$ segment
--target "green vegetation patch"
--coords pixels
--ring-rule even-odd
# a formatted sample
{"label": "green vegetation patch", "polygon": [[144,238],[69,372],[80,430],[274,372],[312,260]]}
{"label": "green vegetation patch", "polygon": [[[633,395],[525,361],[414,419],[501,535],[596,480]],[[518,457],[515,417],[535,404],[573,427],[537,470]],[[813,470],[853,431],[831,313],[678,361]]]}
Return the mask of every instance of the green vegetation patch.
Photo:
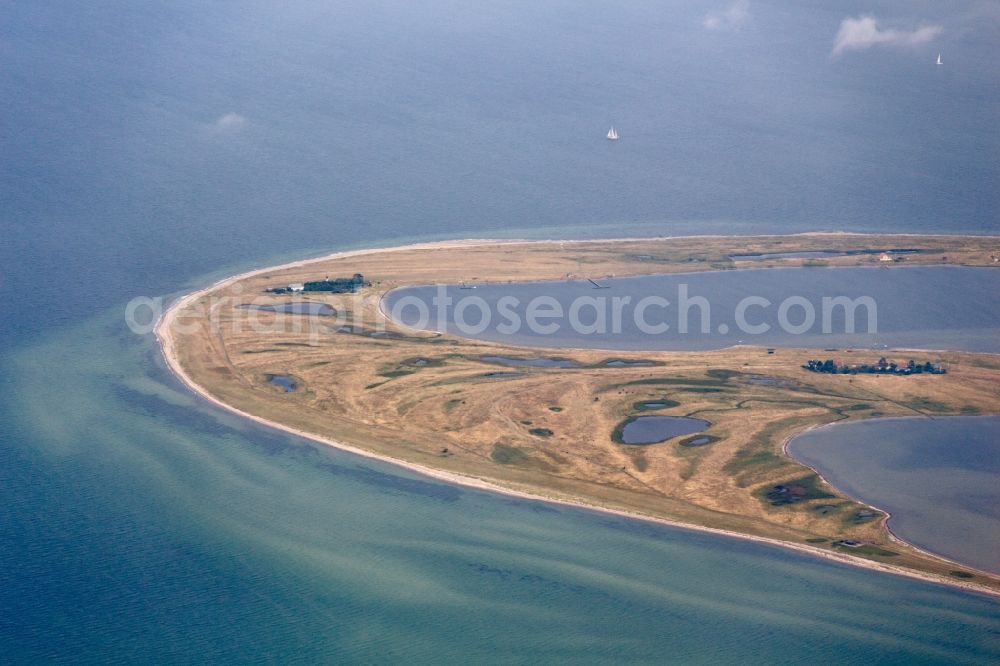
{"label": "green vegetation patch", "polygon": [[778,507],[792,505],[811,500],[832,498],[835,496],[819,488],[820,481],[818,475],[813,474],[788,482],[764,487],[754,492],[772,506]]}
{"label": "green vegetation patch", "polygon": [[493,461],[500,464],[509,465],[517,464],[524,461],[529,456],[526,452],[519,448],[500,443],[494,445],[490,456]]}
{"label": "green vegetation patch", "polygon": [[838,505],[832,504],[821,504],[810,507],[816,513],[824,516],[832,514],[838,512],[840,508]]}
{"label": "green vegetation patch", "polygon": [[410,367],[420,368],[427,367],[439,367],[444,365],[444,360],[440,358],[430,357],[413,357],[405,359],[400,362],[400,365]]}
{"label": "green vegetation patch", "polygon": [[737,451],[724,466],[722,470],[735,477],[736,483],[744,488],[771,478],[780,468],[798,466],[776,452],[781,435],[785,430],[803,424],[803,417],[792,417],[772,421],[759,431],[755,433],[748,443]]}
{"label": "green vegetation patch", "polygon": [[917,396],[901,404],[918,411],[928,411],[941,413],[945,413],[952,410],[949,406],[941,402],[925,396]]}
{"label": "green vegetation patch", "polygon": [[651,385],[690,386],[717,387],[721,387],[725,385],[725,380],[711,379],[704,379],[677,377],[653,377],[643,379],[633,380],[620,385],[619,387]]}
{"label": "green vegetation patch", "polygon": [[867,523],[877,519],[881,514],[873,509],[862,508],[845,517],[845,523],[854,525]]}
{"label": "green vegetation patch", "polygon": [[553,412],[558,413],[563,411],[563,408],[558,406],[550,406],[548,409]]}
{"label": "green vegetation patch", "polygon": [[[769,451],[753,451],[748,447],[744,447],[736,452],[732,458],[724,465],[724,470],[734,475],[753,468],[767,468],[776,467],[776,463],[782,462],[778,456]],[[740,482],[740,485],[747,485],[747,482]]]}
{"label": "green vegetation patch", "polygon": [[630,446],[624,442],[623,436],[624,428],[638,417],[630,416],[618,424],[612,432],[611,437],[612,441],[618,444],[628,446]]}
{"label": "green vegetation patch", "polygon": [[417,371],[412,370],[400,369],[396,369],[394,370],[390,370],[379,372],[378,375],[390,379],[401,377],[413,374]]}
{"label": "green vegetation patch", "polygon": [[[550,472],[556,469],[549,461],[532,456],[533,450],[529,448],[524,448],[516,447],[501,443],[494,444],[490,457],[494,462],[505,465],[512,465],[527,468],[532,468],[548,472]],[[547,456],[555,460],[559,458],[556,456]]]}
{"label": "green vegetation patch", "polygon": [[528,430],[529,434],[539,437],[551,437],[554,433],[551,429],[538,427],[540,428],[532,428]]}
{"label": "green vegetation patch", "polygon": [[832,543],[832,546],[842,551],[870,557],[894,557],[900,553],[870,544],[861,544],[848,540],[840,540]]}

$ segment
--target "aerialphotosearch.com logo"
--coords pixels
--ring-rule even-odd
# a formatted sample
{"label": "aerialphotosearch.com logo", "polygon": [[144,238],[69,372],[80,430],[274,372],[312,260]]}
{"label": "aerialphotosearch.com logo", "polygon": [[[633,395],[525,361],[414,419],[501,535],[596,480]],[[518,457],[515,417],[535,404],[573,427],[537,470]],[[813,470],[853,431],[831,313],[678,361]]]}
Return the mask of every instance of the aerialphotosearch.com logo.
{"label": "aerialphotosearch.com logo", "polygon": [[549,336],[570,331],[577,336],[632,334],[651,336],[678,335],[728,335],[736,332],[748,336],[764,335],[776,328],[787,335],[856,333],[861,319],[868,334],[877,333],[877,303],[873,297],[824,296],[815,300],[799,295],[789,295],[776,304],[764,296],[750,295],[738,300],[726,320],[734,322],[735,332],[725,320],[713,327],[713,306],[708,297],[690,294],[688,284],[680,283],[672,300],[662,295],[649,295],[638,298],[626,295],[601,296],[579,295],[565,301],[550,295],[537,295],[525,301],[511,294],[488,299],[477,295],[453,295],[453,287],[438,285],[429,303],[424,289],[420,295],[410,293],[391,299],[386,310],[390,318],[413,328],[475,337],[491,329],[501,335],[519,335],[526,331],[539,336]]}
{"label": "aerialphotosearch.com logo", "polygon": [[[522,299],[493,285],[485,297],[448,285],[400,290],[381,299],[374,293],[323,295],[318,293],[296,294],[279,300],[272,296],[245,296],[238,283],[208,298],[196,299],[185,308],[186,315],[173,320],[173,331],[181,334],[194,332],[207,321],[217,331],[224,320],[228,330],[263,333],[307,333],[313,338],[340,331],[384,336],[388,319],[411,328],[475,337],[485,334],[496,337],[530,334],[536,336],[654,336],[715,335],[745,338],[744,343],[777,329],[786,335],[857,333],[860,324],[869,335],[877,333],[878,305],[872,296],[827,296],[810,298],[792,294],[776,302],[761,295],[749,295],[732,304],[732,298],[712,302],[707,296],[691,294],[687,283],[679,283],[674,294],[637,296],[576,294],[540,294]],[[161,298],[137,297],[126,306],[125,317],[128,328],[141,335],[152,331],[163,312],[164,303]],[[372,316],[381,311],[386,317]]]}

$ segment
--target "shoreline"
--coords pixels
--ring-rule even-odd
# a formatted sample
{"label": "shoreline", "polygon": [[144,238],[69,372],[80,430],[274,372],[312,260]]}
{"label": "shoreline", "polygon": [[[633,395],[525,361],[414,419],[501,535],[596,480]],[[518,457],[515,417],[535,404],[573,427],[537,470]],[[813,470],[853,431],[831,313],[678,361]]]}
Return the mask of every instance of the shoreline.
{"label": "shoreline", "polygon": [[[918,546],[907,541],[898,535],[892,528],[890,524],[894,514],[887,509],[873,505],[865,500],[840,490],[842,492],[856,502],[879,512],[884,513],[883,524],[891,539],[934,556],[939,559],[960,568],[971,569],[978,572],[983,571],[962,563],[922,546]],[[787,437],[782,444],[782,452],[797,463],[811,470],[825,483],[839,489],[836,485],[831,483],[819,469],[790,454],[789,447],[793,440],[807,433],[846,424],[836,421],[831,423],[811,425],[801,431]],[[943,416],[898,416],[880,417],[868,421],[892,421],[918,419],[979,418],[991,418],[997,415]],[[989,574],[993,572],[982,572]]]}
{"label": "shoreline", "polygon": [[[583,500],[549,496],[504,485],[491,480],[444,471],[370,451],[299,429],[246,412],[215,397],[193,380],[182,366],[176,353],[172,325],[178,312],[201,297],[234,282],[265,273],[304,266],[337,258],[359,257],[371,254],[424,249],[441,249],[490,245],[538,244],[567,242],[578,243],[600,243],[649,240],[654,238],[604,238],[577,241],[553,239],[529,240],[469,239],[436,241],[383,248],[374,248],[340,251],[317,257],[254,269],[218,280],[210,285],[175,299],[157,318],[153,330],[167,367],[181,382],[198,396],[216,406],[265,426],[353,454],[398,466],[433,479],[472,489],[533,501],[539,501],[682,529],[781,547],[833,562],[906,577],[999,598],[1000,591],[972,583],[863,559],[849,554],[841,554],[798,543],[667,519],[590,503]],[[857,236],[909,236],[930,234],[862,234],[851,232],[803,232],[791,236],[830,235]],[[892,534],[893,538],[943,561],[954,562],[907,543]],[[734,238],[728,235],[684,236],[684,238]],[[956,238],[979,238],[971,235],[938,235]],[[987,576],[992,575],[974,568],[955,564]],[[742,238],[769,237],[775,234],[736,237]]]}

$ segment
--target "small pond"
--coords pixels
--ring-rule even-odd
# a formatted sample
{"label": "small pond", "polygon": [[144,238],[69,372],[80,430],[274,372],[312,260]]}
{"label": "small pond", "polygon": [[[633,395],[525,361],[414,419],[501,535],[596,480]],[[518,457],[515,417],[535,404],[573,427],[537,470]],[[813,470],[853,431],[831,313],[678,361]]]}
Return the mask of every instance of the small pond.
{"label": "small pond", "polygon": [[757,375],[747,377],[744,381],[748,384],[752,385],[785,387],[793,385],[792,381],[786,378],[780,377]]}
{"label": "small pond", "polygon": [[336,316],[336,310],[327,304],[316,302],[304,301],[302,302],[293,302],[278,304],[242,304],[237,307],[247,309],[265,311],[287,314],[324,316]]}
{"label": "small pond", "polygon": [[658,364],[654,361],[643,359],[610,359],[603,362],[602,365],[609,367],[648,367],[656,365]]}
{"label": "small pond", "polygon": [[738,254],[730,255],[729,259],[735,261],[760,261],[791,258],[826,258],[833,257],[848,256],[849,252],[835,251],[793,251],[789,252],[766,253],[752,254]]}
{"label": "small pond", "polygon": [[537,358],[522,358],[488,355],[479,357],[480,361],[514,367],[535,367],[558,368],[577,368],[581,366],[578,363],[570,359],[541,357]]}
{"label": "small pond", "polygon": [[823,250],[746,254],[739,254],[729,255],[729,259],[735,261],[760,261],[793,258],[825,258],[849,256],[859,256],[880,254],[884,251],[892,255],[914,254],[920,251],[915,249],[891,249],[887,250],[873,249],[868,250],[828,251]]}
{"label": "small pond", "polygon": [[639,416],[630,418],[620,428],[620,441],[625,444],[640,445],[659,443],[674,437],[700,432],[709,427],[710,423],[704,420],[687,417],[669,416]]}
{"label": "small pond", "polygon": [[633,409],[640,411],[644,411],[655,410],[678,406],[680,403],[674,400],[664,398],[637,402],[633,404]]}
{"label": "small pond", "polygon": [[276,374],[267,375],[267,379],[269,383],[282,389],[286,392],[290,392],[295,391],[298,385],[292,376]]}
{"label": "small pond", "polygon": [[717,438],[710,436],[701,436],[687,439],[681,442],[681,445],[687,447],[695,447],[707,445],[717,441]]}

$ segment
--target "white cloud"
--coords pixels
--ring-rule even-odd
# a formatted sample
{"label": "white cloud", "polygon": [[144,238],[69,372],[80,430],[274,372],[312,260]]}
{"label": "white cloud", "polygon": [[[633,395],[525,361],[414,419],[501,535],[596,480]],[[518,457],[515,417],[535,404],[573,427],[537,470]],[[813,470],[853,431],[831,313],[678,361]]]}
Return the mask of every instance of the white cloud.
{"label": "white cloud", "polygon": [[856,18],[846,18],[842,21],[834,41],[832,55],[837,56],[845,51],[854,50],[864,50],[876,45],[891,46],[913,46],[923,44],[932,40],[941,32],[942,28],[936,25],[929,25],[920,27],[914,30],[881,29],[875,17],[862,15]]}
{"label": "white cloud", "polygon": [[711,30],[734,29],[738,29],[750,19],[749,0],[737,0],[726,8],[709,12],[704,18],[702,24],[705,28]]}
{"label": "white cloud", "polygon": [[235,131],[243,127],[247,121],[245,117],[234,112],[230,112],[221,116],[211,124],[214,130],[221,131]]}

